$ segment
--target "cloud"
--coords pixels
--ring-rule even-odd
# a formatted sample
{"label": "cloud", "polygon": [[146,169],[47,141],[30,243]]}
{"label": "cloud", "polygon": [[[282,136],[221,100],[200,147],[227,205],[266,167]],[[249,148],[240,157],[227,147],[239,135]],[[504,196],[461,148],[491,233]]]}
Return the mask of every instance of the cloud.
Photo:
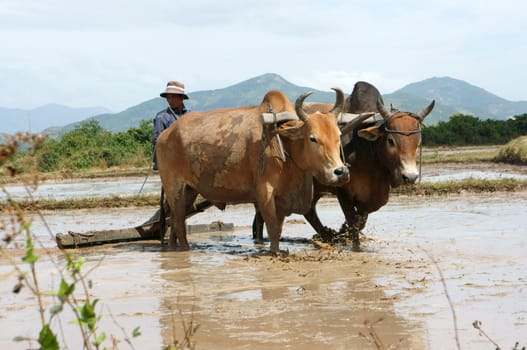
{"label": "cloud", "polygon": [[6,0],[0,9],[0,40],[3,45],[0,60],[0,76],[9,89],[0,93],[0,106],[33,108],[46,103],[60,103],[75,107],[99,105],[118,111],[156,96],[169,79],[184,81],[190,91],[221,88],[267,72],[277,73],[294,83],[327,90],[336,85],[350,92],[356,80],[372,81],[384,93],[388,93],[408,83],[436,76],[450,76],[467,81],[508,99],[527,99],[523,83],[527,78],[523,68],[527,47],[522,44],[527,27],[523,17],[527,6],[522,1],[506,0],[495,2],[440,0],[427,1],[403,0],[395,3],[387,0],[329,1],[271,0],[265,2],[236,0],[216,1],[211,0],[116,1],[73,2],[64,0]]}
{"label": "cloud", "polygon": [[323,72],[315,72],[309,76],[293,77],[294,82],[299,85],[313,87],[322,90],[328,90],[333,87],[339,87],[348,94],[352,91],[354,86],[357,81],[366,81],[371,83],[377,87],[383,94],[390,93],[406,84],[411,82],[400,79],[397,79],[393,77],[386,77],[378,72],[357,72],[335,71],[325,71]]}

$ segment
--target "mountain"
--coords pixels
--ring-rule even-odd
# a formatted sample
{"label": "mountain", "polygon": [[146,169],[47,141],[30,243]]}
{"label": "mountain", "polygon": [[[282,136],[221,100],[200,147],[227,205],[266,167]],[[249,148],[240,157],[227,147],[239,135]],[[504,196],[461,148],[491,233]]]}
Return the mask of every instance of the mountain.
{"label": "mountain", "polygon": [[[392,104],[396,109],[416,112],[428,105],[432,99],[436,100],[435,108],[426,119],[426,124],[431,125],[441,121],[447,121],[451,115],[458,113],[476,116],[483,120],[489,118],[503,120],[511,116],[527,113],[527,101],[511,102],[466,82],[448,77],[435,77],[407,85],[393,93],[382,95],[387,106]],[[48,126],[60,126],[43,130],[52,136],[56,136],[73,129],[82,121],[89,119],[97,120],[102,127],[113,132],[122,131],[139,126],[142,120],[152,120],[156,113],[166,107],[166,102],[163,98],[157,97],[116,113],[110,113],[106,110],[88,109],[75,109],[63,106],[53,105],[44,106],[32,111],[0,109],[0,121],[3,129],[15,130],[27,130],[30,124],[32,131],[41,131],[46,120],[53,120]],[[188,93],[190,99],[185,103],[190,110],[198,111],[247,105],[258,105],[268,90],[277,89],[283,91],[291,101],[295,101],[298,96],[307,91],[314,91],[307,101],[333,102],[335,98],[334,91],[322,91],[293,84],[277,74],[267,73],[221,89],[197,91]],[[345,91],[346,95],[352,91]]]}
{"label": "mountain", "polygon": [[[309,101],[332,102],[336,99],[334,91],[321,91],[305,87],[294,85],[278,75],[269,73],[221,89],[192,92],[188,93],[189,100],[184,103],[191,111],[199,111],[240,106],[245,106],[258,105],[267,92],[274,89],[279,90],[286,94],[290,100],[295,101],[298,96],[307,91],[313,91],[313,95],[309,97]],[[152,99],[115,114],[103,114],[95,116],[89,119],[97,120],[102,127],[113,132],[126,130],[132,127],[136,127],[144,120],[152,120],[157,112],[167,107],[166,100],[160,97]],[[68,131],[73,129],[80,123],[76,123],[65,126],[63,131]]]}
{"label": "mountain", "polygon": [[195,93],[189,94],[191,101],[188,105],[193,110],[208,110],[218,108],[241,106],[258,105],[266,93],[271,90],[279,90],[285,94],[290,100],[294,102],[298,96],[308,91],[314,91],[307,101],[332,102],[336,99],[334,91],[321,91],[308,87],[297,86],[289,82],[277,74],[268,73],[242,82],[222,89],[206,91],[200,91]]}
{"label": "mountain", "polygon": [[[392,93],[383,95],[384,101],[388,107],[391,103],[396,109],[416,112],[427,106],[433,99],[437,100],[434,109],[426,119],[426,124],[430,125],[435,124],[439,121],[447,121],[450,116],[457,113],[471,115],[484,119],[490,118],[503,120],[513,115],[519,115],[527,112],[527,101],[514,102],[503,99],[484,90],[463,81],[447,77],[436,77],[410,84]],[[192,110],[197,111],[246,105],[258,105],[266,92],[273,89],[282,90],[292,102],[301,94],[307,91],[314,91],[313,96],[309,97],[308,101],[333,102],[335,97],[334,92],[330,91],[321,91],[306,87],[298,86],[288,81],[276,74],[268,73],[221,89],[200,91],[189,93],[189,100],[185,104]],[[166,101],[161,98],[155,98],[116,114],[106,114],[93,117],[105,128],[112,131],[121,131],[139,125],[142,120],[151,120],[158,111],[166,108]],[[72,130],[77,124],[67,126],[64,130]]]}
{"label": "mountain", "polygon": [[26,110],[22,109],[4,108],[0,107],[0,131],[4,133],[11,134],[21,131],[41,132],[46,129],[55,126],[61,127],[67,124],[83,120],[94,115],[110,112],[107,108],[99,107],[74,108],[62,105],[54,104],[50,104],[33,109]]}
{"label": "mountain", "polygon": [[427,124],[434,124],[440,121],[448,121],[449,116],[458,113],[475,116],[481,119],[493,119],[504,120],[511,116],[527,113],[527,101],[514,102],[503,99],[483,89],[470,84],[464,81],[447,77],[435,77],[418,82],[412,83],[390,94],[383,95],[384,101],[388,106],[391,102],[395,108],[402,110],[417,111],[426,106],[435,99],[436,103],[433,111],[430,116],[426,119]]}

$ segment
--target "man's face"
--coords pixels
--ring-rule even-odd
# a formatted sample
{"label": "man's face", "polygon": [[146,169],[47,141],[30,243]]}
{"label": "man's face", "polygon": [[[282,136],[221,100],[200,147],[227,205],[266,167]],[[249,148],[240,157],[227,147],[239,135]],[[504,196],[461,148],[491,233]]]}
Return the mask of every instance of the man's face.
{"label": "man's face", "polygon": [[166,99],[169,105],[172,109],[181,109],[182,105],[183,97],[183,95],[177,94],[167,94],[166,97]]}

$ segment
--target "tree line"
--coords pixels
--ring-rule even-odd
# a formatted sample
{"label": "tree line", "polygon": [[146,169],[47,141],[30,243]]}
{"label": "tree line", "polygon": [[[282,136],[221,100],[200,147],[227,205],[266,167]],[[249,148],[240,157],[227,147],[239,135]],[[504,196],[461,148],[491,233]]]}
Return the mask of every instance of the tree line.
{"label": "tree line", "polygon": [[511,140],[523,135],[527,135],[527,114],[512,117],[506,120],[491,120],[493,119],[482,120],[470,115],[456,114],[451,116],[447,122],[440,121],[437,125],[424,127],[422,133],[422,138],[423,146],[427,146],[431,147],[438,146],[460,146],[483,145],[496,145],[505,144]]}
{"label": "tree line", "polygon": [[45,172],[65,170],[76,171],[94,168],[102,169],[119,166],[132,167],[144,167],[151,165],[152,153],[151,139],[154,129],[151,121],[147,120],[141,122],[140,126],[136,128],[131,128],[123,132],[112,133],[101,127],[97,121],[91,120],[82,123],[75,129],[66,133],[59,139],[49,139],[34,154],[39,170]]}
{"label": "tree line", "polygon": [[[37,165],[38,170],[43,172],[62,171],[77,171],[96,168],[104,169],[112,167],[150,167],[152,151],[151,138],[153,131],[152,121],[145,120],[136,128],[131,128],[123,132],[112,133],[101,127],[97,121],[91,120],[82,123],[75,129],[66,133],[59,139],[49,139],[30,156],[27,152],[19,153],[12,166],[23,172],[30,164]],[[483,120],[469,115],[457,114],[450,117],[447,122],[440,122],[436,125],[423,126],[423,145],[431,147],[438,146],[457,146],[505,144],[511,140],[523,135],[527,135],[527,114],[516,116],[506,120]]]}

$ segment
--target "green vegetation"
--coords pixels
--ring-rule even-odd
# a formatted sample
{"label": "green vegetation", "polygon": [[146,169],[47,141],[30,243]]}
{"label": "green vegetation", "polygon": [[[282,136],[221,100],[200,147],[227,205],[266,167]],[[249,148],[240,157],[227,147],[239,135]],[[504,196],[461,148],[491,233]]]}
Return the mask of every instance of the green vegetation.
{"label": "green vegetation", "polygon": [[[63,255],[62,263],[56,256],[48,253],[47,257],[56,267],[56,272],[60,282],[51,290],[43,290],[42,281],[43,276],[39,273],[38,264],[42,260],[35,248],[36,239],[31,230],[32,222],[26,218],[25,212],[4,187],[0,186],[2,191],[7,197],[7,201],[1,208],[2,218],[2,234],[0,246],[0,257],[5,259],[17,274],[18,278],[12,292],[18,294],[25,288],[35,300],[38,306],[38,318],[41,328],[37,336],[15,336],[13,342],[27,342],[30,348],[37,348],[45,350],[56,350],[70,347],[58,335],[61,328],[60,318],[65,309],[69,309],[73,315],[73,320],[69,320],[78,327],[78,337],[81,341],[83,349],[107,349],[109,344],[116,350],[120,342],[124,341],[131,345],[131,339],[141,335],[139,326],[128,334],[123,329],[124,339],[119,339],[101,329],[101,309],[98,299],[92,297],[93,293],[91,289],[93,284],[89,277],[89,271],[85,272],[83,267],[86,261],[85,257],[75,257],[72,252],[62,251]],[[27,153],[32,156],[45,140],[39,135],[19,134],[14,137],[10,137],[5,144],[0,144],[0,167],[4,168],[9,160],[15,155],[18,148],[23,144],[29,147]],[[23,237],[25,242],[25,254],[21,260],[15,257],[10,249],[17,237]],[[38,178],[35,178],[31,185],[38,186]]]}
{"label": "green vegetation", "polygon": [[440,122],[436,125],[423,128],[423,145],[428,147],[441,146],[489,145],[504,144],[515,138],[523,135],[527,135],[527,114],[523,114],[504,121],[489,119],[482,121],[478,118],[467,115],[457,114],[450,117],[449,122]]}
{"label": "green vegetation", "polygon": [[[111,315],[114,322],[123,331],[120,338],[105,331],[102,327],[104,317],[100,299],[94,298],[93,286],[97,284],[91,280],[90,274],[94,269],[85,267],[89,263],[84,256],[75,256],[73,252],[59,249],[58,256],[45,249],[37,250],[38,240],[32,231],[32,221],[25,215],[28,209],[35,211],[45,223],[38,201],[20,203],[14,200],[6,188],[0,184],[0,189],[8,199],[0,205],[1,218],[0,223],[0,257],[16,272],[17,278],[12,290],[14,294],[28,293],[38,307],[36,313],[35,322],[39,322],[40,331],[30,336],[24,329],[18,330],[25,335],[14,335],[13,342],[27,342],[26,348],[48,350],[71,349],[67,341],[78,338],[84,350],[120,349],[125,342],[128,348],[135,349],[132,342],[134,338],[141,336],[141,330],[139,325],[127,332]],[[6,138],[6,143],[0,143],[0,168],[14,176],[14,171],[9,169],[20,146],[26,146],[25,157],[31,159],[44,149],[46,137],[24,133]],[[174,331],[173,338],[169,344],[162,346],[166,350],[196,349],[193,337],[200,326],[192,320],[186,323],[180,310],[184,331],[183,339],[178,339]],[[41,287],[48,284],[42,281],[48,277],[49,273],[40,274],[39,263],[47,259],[56,269],[53,275],[57,277],[49,291]],[[111,142],[112,136],[98,128],[97,124],[89,123],[80,129],[82,137],[86,136],[83,132]],[[78,333],[64,336],[63,321],[65,317],[71,318],[66,321],[77,326]],[[22,238],[25,242],[24,256],[19,256],[14,242]],[[35,174],[32,179],[26,178],[24,182],[26,186],[39,187],[39,177]],[[27,173],[38,173],[35,168],[39,165],[33,162],[32,167],[28,164]],[[98,202],[99,206],[106,206],[104,201],[112,201],[117,198],[102,198],[103,203]],[[131,199],[143,203],[145,198],[138,196]],[[73,203],[64,200],[61,205],[66,204],[69,209]],[[152,204],[158,204],[158,195],[155,199],[150,197]],[[103,148],[102,144],[96,141],[96,147]],[[125,205],[129,205],[129,199],[123,199]],[[94,141],[83,138],[86,143]],[[66,138],[66,143],[71,142],[71,138]],[[172,323],[176,323],[173,314]],[[28,324],[34,322],[27,319]],[[49,231],[50,237],[54,235]]]}
{"label": "green vegetation", "polygon": [[72,173],[80,170],[95,169],[104,169],[121,166],[144,167],[150,165],[152,152],[151,137],[153,130],[153,124],[146,121],[142,122],[139,128],[132,128],[124,132],[112,133],[103,129],[94,119],[83,123],[77,128],[67,133],[59,140],[51,139],[43,143],[34,154],[23,152],[17,155],[11,165],[17,173],[25,172],[30,165],[36,163],[39,171],[44,172],[61,171],[67,173]]}

